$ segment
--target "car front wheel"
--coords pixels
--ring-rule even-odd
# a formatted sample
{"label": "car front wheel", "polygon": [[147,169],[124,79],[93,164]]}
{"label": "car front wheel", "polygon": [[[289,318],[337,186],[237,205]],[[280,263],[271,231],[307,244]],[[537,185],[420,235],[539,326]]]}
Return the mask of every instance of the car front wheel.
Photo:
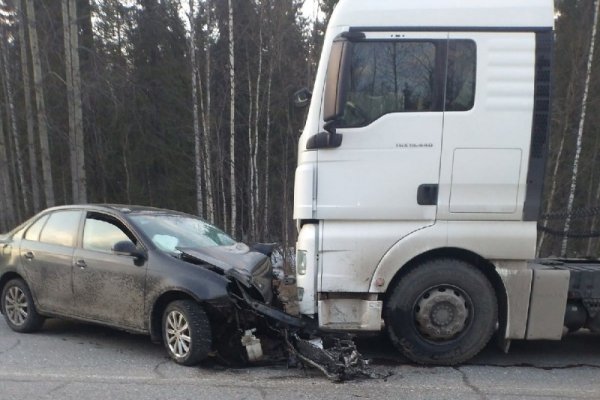
{"label": "car front wheel", "polygon": [[37,313],[30,290],[25,282],[21,279],[13,279],[4,286],[1,296],[1,302],[2,312],[9,327],[16,332],[25,333],[29,333],[37,331],[43,326],[44,318]]}
{"label": "car front wheel", "polygon": [[163,314],[163,340],[167,351],[172,359],[179,364],[189,366],[195,365],[209,356],[212,345],[212,338],[210,322],[205,312],[197,302],[190,300],[179,300],[173,302],[168,305]]}

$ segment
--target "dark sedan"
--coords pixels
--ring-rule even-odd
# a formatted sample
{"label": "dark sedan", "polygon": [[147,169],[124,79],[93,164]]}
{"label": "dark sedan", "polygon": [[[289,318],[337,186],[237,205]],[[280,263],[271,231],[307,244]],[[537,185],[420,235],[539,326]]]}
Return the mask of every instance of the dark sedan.
{"label": "dark sedan", "polygon": [[179,364],[192,365],[206,358],[214,347],[214,339],[220,336],[219,327],[231,319],[232,301],[240,290],[267,305],[272,299],[270,259],[266,251],[254,251],[244,244],[238,243],[225,233],[197,217],[173,211],[142,207],[110,205],[86,205],[57,207],[43,211],[9,233],[0,237],[0,278],[1,310],[9,326],[17,332],[33,332],[41,328],[45,317],[60,317],[102,324],[132,332],[150,334],[154,341],[163,341],[170,356]]}

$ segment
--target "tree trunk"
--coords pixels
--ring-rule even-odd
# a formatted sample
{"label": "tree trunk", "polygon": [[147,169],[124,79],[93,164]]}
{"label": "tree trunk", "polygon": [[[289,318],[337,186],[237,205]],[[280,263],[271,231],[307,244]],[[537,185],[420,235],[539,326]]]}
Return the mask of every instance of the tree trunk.
{"label": "tree trunk", "polygon": [[75,143],[76,159],[78,199],[78,203],[87,203],[87,185],[85,165],[85,151],[83,125],[83,114],[82,99],[81,78],[79,48],[79,31],[77,15],[76,0],[69,0],[70,22],[70,30],[73,82],[73,93],[75,117]]}
{"label": "tree trunk", "polygon": [[3,233],[14,226],[16,222],[14,204],[14,197],[9,175],[9,166],[5,142],[6,137],[4,133],[2,117],[2,113],[0,111],[0,186],[2,189],[3,206],[1,210],[3,214],[0,219],[2,223],[1,226]]}
{"label": "tree trunk", "polygon": [[567,208],[567,216],[563,231],[564,233],[561,248],[561,256],[566,257],[568,242],[568,235],[571,223],[571,214],[573,210],[574,200],[577,187],[577,178],[582,145],[583,132],[586,118],[587,104],[593,61],[598,18],[600,0],[595,0],[594,5],[594,18],[587,65],[585,86],[582,101],[582,106],[577,138],[576,151],[573,164],[571,179],[571,183]]}
{"label": "tree trunk", "polygon": [[26,39],[26,18],[25,13],[21,6],[21,1],[17,0],[15,3],[16,12],[19,19],[19,38],[22,76],[26,119],[27,131],[27,138],[29,159],[30,179],[30,183],[32,198],[33,212],[36,213],[41,210],[41,203],[39,187],[38,166],[35,133],[34,113],[31,95],[31,79],[29,73],[29,61],[27,44]]}
{"label": "tree trunk", "polygon": [[37,110],[37,118],[39,134],[43,177],[43,182],[46,205],[49,207],[55,205],[54,190],[52,174],[52,169],[47,127],[47,121],[42,74],[36,23],[35,12],[33,1],[25,1],[27,8],[30,47],[33,67],[34,82],[34,86]]}
{"label": "tree trunk", "polygon": [[29,208],[27,190],[21,150],[15,110],[11,76],[10,75],[8,61],[8,54],[9,50],[7,36],[6,27],[2,27],[2,39],[0,45],[0,50],[2,54],[2,69],[8,118],[9,122],[9,128],[14,144],[14,148],[15,152],[14,157],[16,160],[17,168],[16,172],[21,192],[23,208],[26,216],[30,215]]}
{"label": "tree trunk", "polygon": [[81,80],[79,68],[79,55],[77,15],[75,0],[62,0],[63,36],[64,42],[65,64],[69,121],[69,135],[71,167],[72,198],[74,203],[87,203],[84,151],[83,134],[82,102],[81,97]]}
{"label": "tree trunk", "polygon": [[234,21],[232,0],[228,0],[229,34],[229,66],[230,88],[230,187],[231,205],[230,228],[230,233],[235,237],[237,234],[237,199],[235,165],[235,98],[236,94],[235,79],[235,56],[234,33]]}
{"label": "tree trunk", "polygon": [[265,170],[264,187],[263,210],[263,233],[262,231],[263,239],[267,237],[269,230],[268,231],[269,217],[268,219],[270,209],[269,204],[270,196],[269,198],[270,175],[270,142],[271,120],[271,99],[273,72],[273,60],[270,61],[267,87],[266,112],[265,148]]}
{"label": "tree trunk", "polygon": [[204,193],[202,181],[204,173],[205,161],[203,158],[202,141],[199,123],[198,88],[198,79],[199,73],[196,58],[196,49],[195,4],[194,0],[189,0],[190,43],[189,48],[192,78],[192,96],[193,122],[195,153],[194,159],[195,169],[196,205],[198,215],[204,216]]}
{"label": "tree trunk", "polygon": [[206,7],[207,28],[206,39],[206,47],[205,54],[206,62],[205,81],[206,103],[202,102],[205,138],[204,145],[204,154],[207,166],[205,170],[205,178],[207,190],[208,212],[208,218],[211,223],[215,223],[215,203],[213,187],[213,181],[211,149],[211,140],[212,134],[211,123],[212,113],[211,115],[212,100],[211,89],[212,91],[211,64],[211,48],[210,37],[212,26],[212,4],[211,0],[206,0]]}
{"label": "tree trunk", "polygon": [[249,55],[247,50],[246,53],[248,62],[246,66],[247,68],[248,94],[248,145],[249,153],[248,162],[248,166],[250,174],[250,178],[248,188],[248,192],[250,203],[250,210],[249,215],[250,219],[249,224],[249,230],[251,238],[253,239],[256,225],[256,209],[254,199],[253,191],[255,176],[255,172],[253,168],[253,151],[254,147],[253,140],[253,124],[254,100],[252,80],[250,69]]}
{"label": "tree trunk", "polygon": [[260,200],[258,182],[258,150],[259,134],[260,106],[263,62],[263,32],[262,28],[263,12],[263,5],[261,1],[259,16],[259,35],[258,58],[258,68],[256,81],[255,106],[253,149],[251,149],[251,166],[253,179],[251,182],[251,189],[252,203],[254,207],[254,224],[252,227],[253,236],[256,241],[258,232],[258,227],[256,226],[258,223],[257,216],[258,210],[262,210],[262,212],[266,212],[265,208],[260,206]]}
{"label": "tree trunk", "polygon": [[75,141],[75,121],[73,81],[72,69],[71,42],[70,35],[71,37],[70,23],[69,0],[61,0],[62,5],[64,60],[65,67],[66,89],[68,114],[70,167],[71,175],[72,203],[78,203],[77,174]]}

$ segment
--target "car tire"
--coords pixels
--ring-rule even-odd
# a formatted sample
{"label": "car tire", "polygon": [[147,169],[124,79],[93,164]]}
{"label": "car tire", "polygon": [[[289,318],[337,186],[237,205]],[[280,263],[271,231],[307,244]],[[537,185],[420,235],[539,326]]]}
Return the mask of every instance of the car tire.
{"label": "car tire", "polygon": [[40,330],[44,322],[44,318],[37,312],[29,286],[21,279],[13,279],[6,283],[2,289],[1,298],[1,304],[2,312],[9,327],[14,331],[21,333],[32,333]]}
{"label": "car tire", "polygon": [[190,300],[178,300],[170,303],[166,308],[163,314],[162,325],[163,340],[167,351],[169,355],[176,363],[187,366],[192,366],[197,364],[208,357],[212,347],[212,333],[209,319],[206,313],[203,309],[197,302]]}
{"label": "car tire", "polygon": [[386,326],[391,340],[404,356],[416,363],[423,364],[452,365],[461,363],[473,357],[481,351],[489,341],[497,326],[497,300],[493,287],[482,272],[470,264],[463,261],[445,258],[427,261],[403,277],[392,290],[385,307]]}

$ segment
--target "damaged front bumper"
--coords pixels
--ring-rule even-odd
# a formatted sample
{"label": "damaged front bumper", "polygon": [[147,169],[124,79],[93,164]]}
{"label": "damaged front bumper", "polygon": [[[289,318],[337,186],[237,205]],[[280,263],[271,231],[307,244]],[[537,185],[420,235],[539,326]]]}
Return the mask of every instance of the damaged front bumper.
{"label": "damaged front bumper", "polygon": [[[360,355],[351,336],[344,334],[337,335],[330,333],[321,336],[317,320],[304,316],[294,316],[284,311],[284,303],[274,295],[272,266],[268,249],[251,248],[239,243],[233,246],[202,248],[177,248],[181,253],[180,257],[184,260],[212,270],[230,279],[228,292],[232,302],[230,311],[220,310],[219,317],[228,321],[218,326],[217,336],[221,342],[217,349],[220,356],[230,360],[252,362],[287,358],[288,364],[301,365],[318,369],[332,381],[338,382],[359,377],[378,377],[368,367],[368,362]],[[266,342],[271,346],[262,346]],[[274,357],[270,352],[277,353]]]}
{"label": "damaged front bumper", "polygon": [[[263,303],[259,300],[254,298],[245,290],[244,286],[238,283],[236,291],[231,293],[239,308],[248,310],[266,321],[272,341],[274,332],[287,354],[288,360],[288,365],[300,363],[306,367],[312,367],[320,371],[329,379],[335,383],[358,378],[384,378],[388,376],[375,373],[369,366],[369,362],[359,352],[351,335],[330,333],[320,334],[317,321],[307,317],[290,315],[282,310]],[[255,330],[246,330],[241,339],[241,343],[245,348],[249,362],[253,362],[261,360],[263,353],[258,335]]]}

